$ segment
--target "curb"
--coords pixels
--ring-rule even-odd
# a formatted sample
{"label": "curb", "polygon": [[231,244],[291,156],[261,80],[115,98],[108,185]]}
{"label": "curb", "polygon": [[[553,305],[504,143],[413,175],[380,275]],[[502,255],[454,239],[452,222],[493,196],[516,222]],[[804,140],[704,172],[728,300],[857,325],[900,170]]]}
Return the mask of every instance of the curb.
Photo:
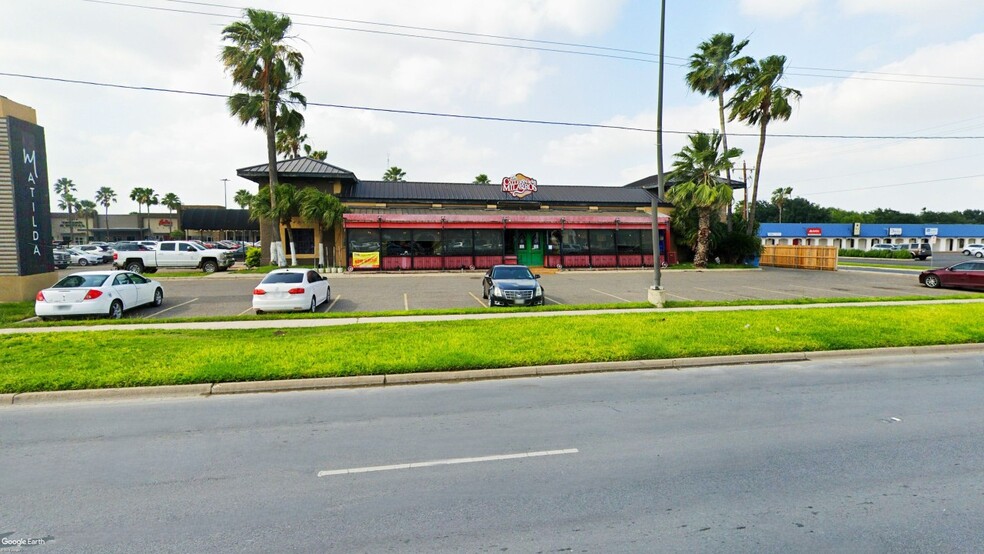
{"label": "curb", "polygon": [[537,377],[594,373],[681,369],[728,365],[743,365],[843,359],[865,356],[978,353],[984,354],[984,343],[944,345],[765,354],[758,354],[609,362],[595,362],[555,365],[378,375],[282,380],[118,388],[0,394],[0,407],[11,405],[32,405],[64,402],[122,400],[283,392],[461,382],[484,380]]}

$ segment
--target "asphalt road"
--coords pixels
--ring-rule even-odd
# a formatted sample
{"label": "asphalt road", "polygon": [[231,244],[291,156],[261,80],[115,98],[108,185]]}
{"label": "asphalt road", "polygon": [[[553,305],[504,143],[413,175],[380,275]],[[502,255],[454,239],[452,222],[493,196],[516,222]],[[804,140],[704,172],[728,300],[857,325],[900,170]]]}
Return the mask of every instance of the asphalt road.
{"label": "asphalt road", "polygon": [[984,359],[979,355],[906,356],[664,371],[174,400],[8,407],[0,420],[0,539],[46,539],[30,552],[979,552],[984,550],[984,406]]}

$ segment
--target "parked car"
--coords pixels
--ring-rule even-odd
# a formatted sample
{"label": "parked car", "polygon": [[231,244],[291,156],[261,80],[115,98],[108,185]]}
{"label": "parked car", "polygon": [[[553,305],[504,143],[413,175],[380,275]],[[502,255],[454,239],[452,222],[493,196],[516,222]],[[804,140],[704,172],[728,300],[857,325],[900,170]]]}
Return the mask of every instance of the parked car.
{"label": "parked car", "polygon": [[221,249],[207,249],[196,241],[163,241],[158,244],[156,249],[151,249],[140,243],[146,249],[130,250],[117,250],[114,254],[113,266],[140,273],[153,273],[160,267],[200,269],[206,273],[212,273],[216,271],[224,271],[234,263],[233,255],[227,250]]}
{"label": "parked car", "polygon": [[59,249],[53,249],[53,257],[54,265],[59,269],[65,269],[72,263],[70,255],[68,251]]}
{"label": "parked car", "polygon": [[300,311],[307,310],[314,313],[320,304],[330,301],[331,297],[330,285],[326,277],[313,270],[290,268],[275,269],[267,274],[254,290],[252,298],[252,306],[258,315],[268,311]]}
{"label": "parked car", "polygon": [[74,248],[69,248],[68,251],[70,258],[72,264],[77,264],[81,266],[96,265],[102,263],[102,256],[93,254]]}
{"label": "parked car", "polygon": [[489,308],[499,305],[507,306],[518,305],[544,305],[544,292],[538,281],[541,276],[533,274],[525,265],[495,265],[487,271],[483,279],[483,298],[488,300]]}
{"label": "parked car", "polygon": [[897,245],[885,243],[883,244],[877,244],[872,246],[869,250],[897,250]]}
{"label": "parked car", "polygon": [[124,311],[147,304],[159,307],[163,302],[163,290],[160,283],[129,271],[91,271],[74,273],[62,279],[49,288],[39,291],[36,296],[35,314],[43,320],[48,320],[53,318],[86,315],[103,315],[116,319],[122,318]]}
{"label": "parked car", "polygon": [[77,249],[93,255],[100,256],[101,258],[101,263],[109,263],[113,261],[112,249],[102,245],[92,244],[77,246]]}
{"label": "parked car", "polygon": [[925,260],[932,256],[932,248],[930,244],[926,243],[910,243],[897,245],[895,249],[909,252],[913,259]]}
{"label": "parked car", "polygon": [[972,255],[980,258],[984,257],[984,244],[968,244],[963,248],[962,253],[965,255]]}
{"label": "parked car", "polygon": [[922,272],[919,276],[919,282],[930,288],[946,287],[984,290],[984,261],[969,261],[959,263],[946,268],[933,269]]}

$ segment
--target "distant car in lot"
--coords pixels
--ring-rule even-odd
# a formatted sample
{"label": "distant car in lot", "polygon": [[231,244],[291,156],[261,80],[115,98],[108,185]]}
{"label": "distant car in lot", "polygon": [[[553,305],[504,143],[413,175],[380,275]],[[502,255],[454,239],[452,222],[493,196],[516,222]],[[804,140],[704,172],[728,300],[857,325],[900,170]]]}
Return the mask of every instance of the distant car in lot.
{"label": "distant car in lot", "polygon": [[66,250],[54,249],[53,252],[53,257],[54,265],[59,269],[67,269],[72,262],[70,255]]}
{"label": "distant car in lot", "polygon": [[483,298],[488,300],[489,308],[499,305],[505,306],[544,305],[544,292],[538,281],[540,276],[533,274],[525,265],[495,265],[487,271],[483,279]]}
{"label": "distant car in lot", "polygon": [[963,255],[972,255],[980,258],[984,258],[984,244],[969,244],[964,247],[962,251]]}
{"label": "distant car in lot", "polygon": [[85,252],[76,248],[70,248],[66,251],[69,253],[71,263],[80,265],[81,266],[96,265],[102,263],[102,256]]}
{"label": "distant car in lot", "polygon": [[919,276],[919,282],[930,288],[948,287],[984,290],[984,261],[970,261],[956,264],[946,268],[933,269],[922,272]]}
{"label": "distant car in lot", "polygon": [[101,263],[110,263],[113,259],[112,253],[113,253],[112,249],[104,245],[92,244],[78,246],[77,249],[87,253],[101,257]]}
{"label": "distant car in lot", "polygon": [[102,315],[117,319],[121,318],[125,310],[148,304],[159,307],[163,302],[163,290],[160,283],[135,273],[124,271],[90,271],[74,273],[60,280],[51,287],[40,291],[36,294],[35,314],[43,320],[48,320],[53,318],[88,315]]}
{"label": "distant car in lot", "polygon": [[254,290],[252,298],[252,307],[258,315],[268,311],[306,311],[315,312],[320,304],[331,300],[331,289],[327,278],[321,275],[315,270],[292,268],[275,269],[267,274]]}
{"label": "distant car in lot", "polygon": [[906,244],[895,245],[895,249],[902,251],[908,251],[913,259],[925,260],[932,256],[932,248],[930,244],[926,243],[908,243]]}
{"label": "distant car in lot", "polygon": [[877,244],[872,246],[869,250],[884,250],[889,251],[897,249],[897,245],[890,244],[884,243],[886,244]]}

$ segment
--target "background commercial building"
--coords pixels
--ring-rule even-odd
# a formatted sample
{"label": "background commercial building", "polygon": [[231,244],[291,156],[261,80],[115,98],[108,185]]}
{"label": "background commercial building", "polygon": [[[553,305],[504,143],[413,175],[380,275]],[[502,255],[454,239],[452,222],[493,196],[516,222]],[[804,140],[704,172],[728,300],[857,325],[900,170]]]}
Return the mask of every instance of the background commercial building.
{"label": "background commercial building", "polygon": [[831,223],[761,223],[759,235],[765,245],[800,245],[835,246],[841,249],[854,249],[867,250],[877,244],[913,244],[928,243],[935,251],[944,252],[959,251],[968,244],[977,244],[984,243],[984,225],[941,224],[937,225],[915,224],[869,224],[857,223],[853,224]]}

